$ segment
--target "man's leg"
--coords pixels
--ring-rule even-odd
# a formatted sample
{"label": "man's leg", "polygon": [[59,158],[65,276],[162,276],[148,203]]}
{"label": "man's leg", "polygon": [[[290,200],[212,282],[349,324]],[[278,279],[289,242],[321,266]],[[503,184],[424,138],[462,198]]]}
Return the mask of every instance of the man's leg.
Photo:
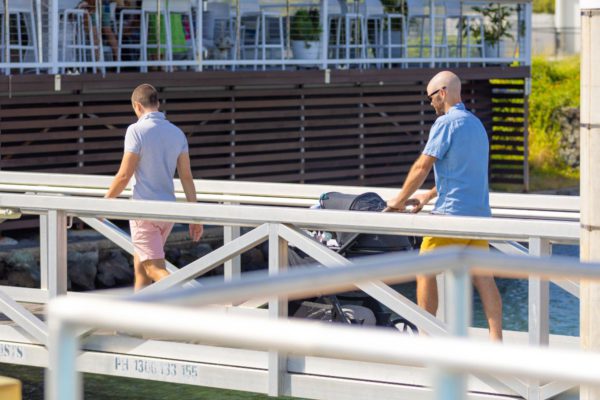
{"label": "man's leg", "polygon": [[152,283],[152,281],[147,274],[145,269],[140,261],[139,256],[136,251],[134,253],[134,291],[138,291]]}
{"label": "man's leg", "polygon": [[170,274],[166,269],[165,260],[163,259],[156,259],[152,260],[147,260],[144,262],[142,264],[148,277],[154,282],[158,281],[162,279]]}
{"label": "man's leg", "polygon": [[473,283],[479,294],[482,301],[485,314],[488,321],[490,338],[495,341],[502,341],[502,300],[494,279],[492,275],[478,275],[472,277]]}
{"label": "man's leg", "polygon": [[428,312],[434,316],[436,315],[438,306],[438,296],[436,276],[434,275],[421,276],[417,276],[416,283],[417,281],[417,304]]}

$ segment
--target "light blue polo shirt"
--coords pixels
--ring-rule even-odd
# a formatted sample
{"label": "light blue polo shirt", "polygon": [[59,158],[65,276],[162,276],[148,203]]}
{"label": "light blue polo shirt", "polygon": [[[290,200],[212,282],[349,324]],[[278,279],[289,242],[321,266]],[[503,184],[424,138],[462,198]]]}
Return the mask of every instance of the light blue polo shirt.
{"label": "light blue polo shirt", "polygon": [[435,179],[438,196],[433,213],[466,216],[491,216],[489,201],[488,175],[489,143],[486,131],[481,121],[465,108],[464,104],[459,103],[451,107],[447,113],[436,120],[430,131],[429,139],[422,153],[437,158],[434,167]]}
{"label": "light blue polo shirt", "polygon": [[129,126],[126,133],[124,151],[138,154],[140,158],[135,171],[135,182],[133,188],[133,199],[150,200],[175,201],[173,180],[177,165],[177,160],[180,154],[188,151],[188,145],[186,136],[181,130],[167,120],[162,112],[152,112],[142,116],[137,122]]}

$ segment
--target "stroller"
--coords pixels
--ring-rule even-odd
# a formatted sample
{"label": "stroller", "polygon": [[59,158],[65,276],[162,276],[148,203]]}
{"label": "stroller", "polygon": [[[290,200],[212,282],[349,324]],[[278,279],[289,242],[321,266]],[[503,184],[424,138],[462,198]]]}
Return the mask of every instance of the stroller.
{"label": "stroller", "polygon": [[[310,312],[315,312],[319,308],[314,304],[323,304],[326,309],[331,310],[330,314],[325,313],[326,317],[331,315],[333,321],[352,323],[362,323],[346,316],[348,308],[355,306],[366,308],[371,311],[375,318],[376,325],[395,327],[404,332],[413,333],[418,332],[416,326],[402,317],[395,317],[378,302],[374,299],[360,291],[354,291],[335,295],[325,296],[320,298],[290,303],[290,315],[310,317]],[[402,251],[409,251],[415,248],[418,243],[414,237],[372,234],[337,232],[330,235],[316,235],[320,238],[332,236],[336,241],[324,240],[331,249],[348,258]],[[329,192],[322,195],[319,202],[319,209],[330,209],[380,212],[386,207],[386,203],[377,193],[369,192],[357,195],[345,194],[337,192]],[[289,249],[289,266],[315,262],[297,249]]]}

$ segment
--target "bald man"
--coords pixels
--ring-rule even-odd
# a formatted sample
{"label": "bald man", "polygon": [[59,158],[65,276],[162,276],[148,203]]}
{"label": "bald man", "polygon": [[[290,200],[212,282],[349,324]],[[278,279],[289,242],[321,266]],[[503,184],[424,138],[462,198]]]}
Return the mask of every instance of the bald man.
{"label": "bald man", "polygon": [[[448,71],[443,71],[434,76],[427,86],[427,97],[439,117],[431,128],[428,141],[422,153],[412,166],[400,192],[393,198],[388,201],[386,211],[404,211],[407,205],[414,206],[412,212],[418,212],[432,199],[437,198],[432,214],[447,215],[491,217],[491,212],[489,204],[488,171],[489,145],[487,134],[480,120],[467,110],[461,100],[461,82],[457,75]],[[494,340],[502,341],[502,301],[493,277],[489,275],[479,275],[472,278],[474,285],[480,294],[490,330],[490,337]],[[435,316],[438,306],[438,294],[435,276],[417,276],[417,301],[420,306]],[[447,246],[469,247],[489,251],[488,241],[452,238],[425,237],[421,246],[420,255]],[[436,185],[429,191],[414,195],[424,182],[433,166]]]}

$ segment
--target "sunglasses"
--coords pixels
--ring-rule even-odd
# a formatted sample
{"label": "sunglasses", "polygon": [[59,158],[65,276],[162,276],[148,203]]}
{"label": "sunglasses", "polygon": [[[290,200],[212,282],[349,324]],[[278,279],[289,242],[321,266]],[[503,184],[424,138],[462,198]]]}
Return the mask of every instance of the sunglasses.
{"label": "sunglasses", "polygon": [[439,89],[426,96],[429,102],[431,102],[434,95],[435,95],[442,90],[445,90],[446,88],[447,87],[443,87]]}

